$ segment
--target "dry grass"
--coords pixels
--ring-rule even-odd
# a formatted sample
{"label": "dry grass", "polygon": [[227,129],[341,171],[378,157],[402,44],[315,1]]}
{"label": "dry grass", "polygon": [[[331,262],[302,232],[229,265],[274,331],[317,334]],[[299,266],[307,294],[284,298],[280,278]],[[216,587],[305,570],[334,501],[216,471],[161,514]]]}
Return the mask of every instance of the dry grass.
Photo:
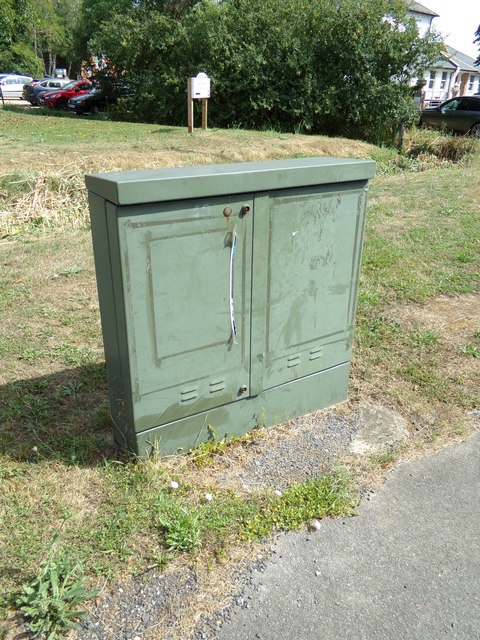
{"label": "dry grass", "polygon": [[457,348],[471,339],[480,329],[480,297],[471,293],[456,297],[440,296],[430,301],[425,306],[413,305],[404,306],[397,304],[390,307],[389,312],[391,317],[420,331],[433,331],[445,345],[449,344]]}
{"label": "dry grass", "polygon": [[477,139],[468,135],[455,136],[438,130],[431,131],[424,128],[412,131],[407,137],[405,152],[408,157],[416,158],[430,165],[441,165],[442,163],[457,162],[468,157],[479,149],[479,144]]}
{"label": "dry grass", "polygon": [[[86,190],[84,184],[84,174],[137,169],[165,168],[192,165],[253,161],[306,156],[328,156],[364,158],[375,152],[375,146],[363,142],[299,135],[239,131],[199,130],[189,135],[185,129],[134,124],[54,118],[53,123],[47,118],[35,117],[40,142],[27,148],[13,139],[0,140],[0,236],[7,236],[34,224],[41,227],[85,227],[89,222]],[[4,127],[17,123],[19,115],[0,111],[0,118],[5,117]],[[121,125],[126,133],[121,139],[108,132]],[[76,142],[68,140],[68,124],[76,130]],[[25,126],[20,119],[19,127]]]}

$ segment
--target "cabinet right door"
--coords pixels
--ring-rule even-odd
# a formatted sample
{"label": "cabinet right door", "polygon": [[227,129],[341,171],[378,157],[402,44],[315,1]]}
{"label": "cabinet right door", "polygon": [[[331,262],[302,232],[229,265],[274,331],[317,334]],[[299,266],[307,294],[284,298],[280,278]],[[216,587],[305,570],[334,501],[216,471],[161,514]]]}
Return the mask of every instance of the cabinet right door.
{"label": "cabinet right door", "polygon": [[251,390],[259,392],[349,361],[351,354],[366,202],[366,181],[283,190],[256,194],[255,203],[252,308],[252,357]]}

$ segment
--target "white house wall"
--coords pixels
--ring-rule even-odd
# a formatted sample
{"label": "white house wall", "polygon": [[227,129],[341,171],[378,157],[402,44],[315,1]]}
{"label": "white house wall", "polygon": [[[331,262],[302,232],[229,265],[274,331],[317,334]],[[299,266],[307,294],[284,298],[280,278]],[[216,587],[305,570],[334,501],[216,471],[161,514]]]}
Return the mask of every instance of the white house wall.
{"label": "white house wall", "polygon": [[455,92],[458,87],[458,95],[472,95],[480,92],[480,72],[475,73],[471,73],[467,71],[438,68],[428,72],[425,76],[426,83],[423,90],[425,103],[436,102],[442,102],[455,95]]}
{"label": "white house wall", "polygon": [[414,13],[412,11],[411,15],[415,15],[414,16],[416,20],[419,33],[420,37],[424,37],[426,33],[431,26],[432,16],[428,16],[424,14]]}

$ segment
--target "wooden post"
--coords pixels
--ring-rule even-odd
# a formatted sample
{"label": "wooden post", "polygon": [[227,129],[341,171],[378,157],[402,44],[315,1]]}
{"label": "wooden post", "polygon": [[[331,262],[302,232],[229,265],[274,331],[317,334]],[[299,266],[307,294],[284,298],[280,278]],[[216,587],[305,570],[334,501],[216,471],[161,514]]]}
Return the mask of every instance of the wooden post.
{"label": "wooden post", "polygon": [[188,112],[188,133],[193,133],[194,119],[194,109],[192,93],[192,79],[188,77],[187,82],[187,90]]}
{"label": "wooden post", "polygon": [[202,98],[202,129],[205,130],[207,129],[207,117],[208,103],[208,99],[206,98]]}

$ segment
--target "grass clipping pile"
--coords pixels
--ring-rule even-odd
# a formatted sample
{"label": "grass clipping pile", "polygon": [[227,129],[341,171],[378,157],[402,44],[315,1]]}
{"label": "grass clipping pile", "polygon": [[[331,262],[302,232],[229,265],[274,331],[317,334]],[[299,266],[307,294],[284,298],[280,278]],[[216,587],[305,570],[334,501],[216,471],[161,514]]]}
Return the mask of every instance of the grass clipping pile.
{"label": "grass clipping pile", "polygon": [[[143,124],[141,145],[128,140],[109,144],[109,150],[105,153],[105,141],[100,150],[93,143],[82,153],[55,147],[36,154],[20,151],[13,157],[4,157],[0,164],[0,237],[7,237],[32,228],[62,227],[67,228],[85,228],[89,223],[87,196],[84,180],[85,173],[170,168],[196,165],[270,160],[282,158],[329,156],[365,158],[375,150],[375,146],[359,141],[345,141],[313,136],[274,135],[236,131],[209,131],[202,134],[202,140],[192,143],[184,130],[179,128],[168,134],[159,129],[161,135],[149,133],[151,127]],[[136,147],[145,145],[148,151]]]}
{"label": "grass clipping pile", "polygon": [[21,172],[4,176],[0,181],[0,206],[6,210],[0,211],[0,237],[4,238],[18,233],[28,228],[37,227],[43,228],[52,227],[85,228],[89,223],[89,219],[87,203],[87,191],[85,187],[83,174],[69,168],[59,170],[47,171],[40,173],[32,172],[28,174]]}

